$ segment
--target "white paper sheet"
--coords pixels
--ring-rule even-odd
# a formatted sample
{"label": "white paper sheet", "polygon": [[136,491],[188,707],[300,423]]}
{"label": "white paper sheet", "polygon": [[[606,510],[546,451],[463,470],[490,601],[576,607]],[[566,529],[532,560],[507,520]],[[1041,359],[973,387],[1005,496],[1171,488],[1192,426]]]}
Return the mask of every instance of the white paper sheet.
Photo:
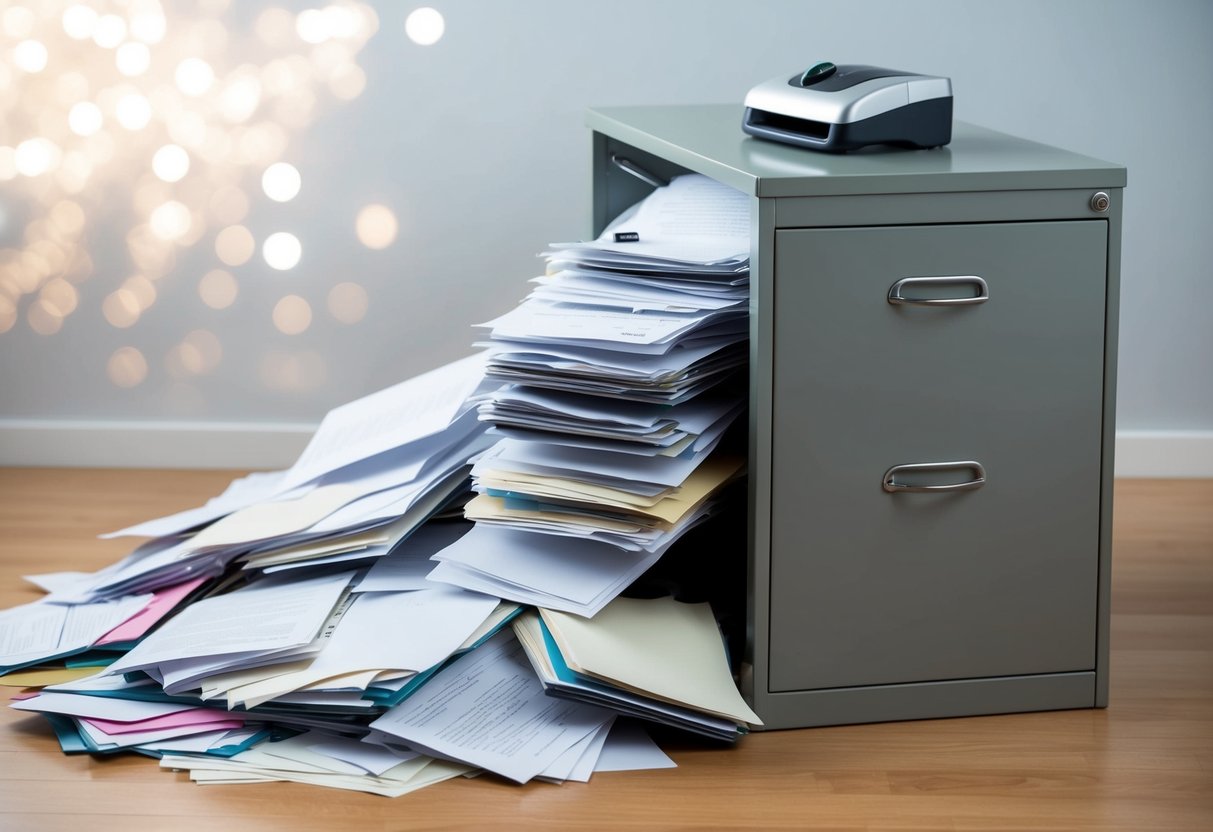
{"label": "white paper sheet", "polygon": [[183,610],[106,670],[109,675],[152,666],[186,657],[215,656],[254,651],[280,650],[306,645],[314,639],[353,577],[349,572],[297,581],[266,580],[241,590],[195,602]]}
{"label": "white paper sheet", "polygon": [[484,354],[478,353],[336,408],[327,414],[307,447],[285,476],[283,487],[288,488],[305,483],[329,472],[390,449],[423,440],[447,427],[467,406],[467,401],[483,379]]}
{"label": "white paper sheet", "polygon": [[614,714],[601,708],[546,697],[520,645],[510,631],[504,631],[442,670],[413,695],[372,723],[372,729],[401,739],[410,746],[492,771],[523,784],[542,772],[573,745],[611,719]]}

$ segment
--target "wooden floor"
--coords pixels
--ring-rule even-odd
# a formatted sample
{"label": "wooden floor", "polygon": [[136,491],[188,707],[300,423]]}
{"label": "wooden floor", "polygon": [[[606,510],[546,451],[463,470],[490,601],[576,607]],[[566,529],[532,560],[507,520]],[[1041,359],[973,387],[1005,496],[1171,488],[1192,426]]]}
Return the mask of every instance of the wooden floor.
{"label": "wooden floor", "polygon": [[[597,775],[589,784],[513,786],[491,777],[448,782],[396,800],[290,784],[200,787],[138,755],[106,759],[62,755],[42,719],[0,708],[0,830],[228,830],[466,829],[735,828],[998,830],[1213,830],[1213,481],[1123,481],[1116,484],[1110,708],[1106,709],[927,721],[752,734],[730,751],[666,745],[680,767],[672,770]],[[201,503],[221,490],[236,473],[0,469],[0,609],[39,597],[19,576],[39,572],[98,569],[127,553],[130,543],[95,540],[101,532]],[[4,701],[14,689],[0,688]]]}

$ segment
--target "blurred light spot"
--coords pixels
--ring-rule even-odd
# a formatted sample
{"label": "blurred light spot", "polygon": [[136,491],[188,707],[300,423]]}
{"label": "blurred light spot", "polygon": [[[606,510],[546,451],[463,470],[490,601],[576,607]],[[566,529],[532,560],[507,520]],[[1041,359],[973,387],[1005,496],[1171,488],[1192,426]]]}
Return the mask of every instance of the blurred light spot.
{"label": "blurred light spot", "polygon": [[295,33],[295,20],[293,15],[285,9],[277,7],[272,7],[265,10],[258,15],[254,24],[254,30],[259,38],[268,45],[274,47],[286,47],[290,45]]}
{"label": "blurred light spot", "polygon": [[53,228],[47,227],[44,231],[44,236],[30,245],[28,250],[34,252],[42,258],[45,263],[47,275],[60,274],[68,267],[68,255],[65,249],[49,237]]}
{"label": "blurred light spot", "polygon": [[5,181],[13,179],[19,172],[16,166],[15,153],[15,149],[8,146],[4,146],[0,148],[0,181]]}
{"label": "blurred light spot", "polygon": [[93,165],[88,156],[78,151],[71,151],[65,155],[56,176],[60,186],[66,194],[73,194],[80,193],[87,185],[93,169]]}
{"label": "blurred light spot", "polygon": [[115,61],[118,71],[125,76],[132,77],[140,75],[147,71],[150,65],[150,51],[146,45],[138,42],[129,42],[121,45],[117,50],[115,56]]}
{"label": "blurred light spot", "polygon": [[240,136],[238,144],[239,155],[244,162],[251,164],[268,164],[271,160],[280,158],[285,150],[288,140],[286,132],[278,125],[272,122],[261,122],[246,129]]}
{"label": "blurred light spot", "polygon": [[102,304],[102,313],[108,323],[117,328],[127,328],[136,323],[143,310],[136,295],[128,289],[120,288],[106,296]]}
{"label": "blurred light spot", "polygon": [[173,347],[168,356],[168,367],[170,374],[178,378],[208,374],[218,366],[222,357],[222,349],[218,338],[212,333],[206,330],[193,330],[181,342]]}
{"label": "blurred light spot", "polygon": [[86,218],[83,210],[79,204],[70,200],[61,200],[52,207],[49,213],[49,218],[53,224],[65,233],[73,236],[79,234],[83,228]]}
{"label": "blurred light spot", "polygon": [[110,357],[107,363],[107,375],[111,382],[120,388],[132,388],[143,382],[147,376],[148,366],[144,357],[140,351],[133,347],[128,346],[117,349]]}
{"label": "blurred light spot", "polygon": [[68,116],[68,124],[71,131],[83,137],[91,136],[101,129],[103,122],[103,116],[100,108],[92,102],[83,101],[74,105],[70,110]]}
{"label": "blurred light spot", "polygon": [[223,225],[232,225],[238,223],[247,216],[249,209],[249,200],[242,190],[233,186],[225,186],[214,191],[209,200],[208,206],[212,216],[219,223]]}
{"label": "blurred light spot", "polygon": [[326,365],[322,356],[313,350],[296,353],[281,351],[272,351],[264,356],[260,362],[259,371],[262,382],[266,388],[286,392],[301,392],[316,389],[325,383],[327,374]]}
{"label": "blurred light spot", "polygon": [[179,201],[171,200],[160,205],[153,210],[149,218],[149,226],[154,234],[164,240],[175,240],[183,236],[191,229],[191,217],[189,209]]}
{"label": "blurred light spot", "polygon": [[186,95],[197,97],[207,93],[214,81],[214,72],[209,64],[198,58],[188,58],[178,64],[174,76],[177,87]]}
{"label": "blurred light spot", "polygon": [[164,38],[166,31],[166,21],[160,9],[159,3],[149,0],[132,3],[132,12],[130,30],[133,37],[147,44],[157,44]]}
{"label": "blurred light spot", "polygon": [[152,113],[151,106],[147,98],[138,93],[130,93],[121,97],[116,104],[116,117],[119,123],[125,128],[133,131],[142,129],[149,123]]}
{"label": "blurred light spot", "polygon": [[166,123],[169,134],[176,142],[187,147],[197,148],[206,142],[207,135],[207,126],[205,118],[201,114],[191,111],[184,111],[170,117]]}
{"label": "blurred light spot", "polygon": [[216,236],[215,247],[216,254],[222,262],[229,266],[237,266],[246,263],[252,256],[255,250],[255,241],[250,231],[242,225],[232,225],[221,230]]}
{"label": "blurred light spot", "polygon": [[15,325],[17,318],[17,307],[13,300],[5,295],[0,294],[0,333],[8,332]]}
{"label": "blurred light spot", "polygon": [[262,247],[262,254],[265,261],[268,265],[277,270],[289,270],[297,265],[301,257],[301,243],[296,236],[288,232],[276,232],[268,236]]}
{"label": "blurred light spot", "polygon": [[327,18],[321,9],[306,9],[298,14],[296,21],[296,32],[304,42],[311,44],[318,44],[328,39],[330,35]]}
{"label": "blurred light spot", "polygon": [[40,294],[41,301],[56,311],[59,317],[66,317],[74,312],[78,304],[78,292],[69,282],[59,276],[46,283],[42,288]]}
{"label": "blurred light spot", "polygon": [[17,44],[13,50],[13,62],[18,68],[27,73],[39,73],[47,66],[48,54],[46,46],[37,40],[26,40]]}
{"label": "blurred light spot", "polygon": [[143,275],[134,275],[124,281],[120,289],[130,293],[141,312],[149,308],[155,303],[157,292],[153,282]]}
{"label": "blurred light spot", "polygon": [[209,307],[217,310],[226,308],[232,305],[238,296],[238,284],[234,276],[223,270],[217,269],[209,272],[200,279],[198,286],[198,294],[202,301]]}
{"label": "blurred light spot", "polygon": [[272,165],[265,170],[262,177],[262,187],[265,194],[271,199],[278,202],[286,202],[294,198],[299,192],[301,185],[301,177],[298,170],[292,164],[280,162]]}
{"label": "blurred light spot", "polygon": [[39,287],[43,274],[41,259],[27,251],[21,258],[14,276],[21,291],[26,294],[33,293]]}
{"label": "blurred light spot", "polygon": [[317,76],[326,79],[330,78],[337,68],[352,61],[354,56],[349,46],[339,41],[330,41],[319,46],[311,51],[311,61]]}
{"label": "blurred light spot", "polygon": [[27,322],[33,331],[41,335],[52,335],[58,332],[62,327],[63,317],[58,310],[44,300],[40,299],[29,306],[27,310]]}
{"label": "blurred light spot", "polygon": [[259,79],[252,71],[244,70],[235,75],[225,86],[219,98],[218,105],[219,111],[228,122],[233,123],[244,122],[251,118],[259,106],[261,98],[261,85]]}
{"label": "blurred light spot", "polygon": [[55,144],[48,139],[41,137],[22,141],[15,149],[14,158],[14,165],[19,173],[31,177],[38,176],[57,167],[61,159],[61,151]]}
{"label": "blurred light spot", "polygon": [[26,37],[32,30],[36,21],[34,13],[30,10],[21,6],[14,6],[4,10],[3,15],[0,19],[0,26],[6,35],[13,38]]}
{"label": "blurred light spot", "polygon": [[98,21],[98,13],[90,7],[83,5],[72,5],[65,10],[62,17],[62,22],[65,33],[70,37],[77,40],[84,40],[92,38]]}
{"label": "blurred light spot", "polygon": [[297,335],[307,330],[311,324],[312,316],[311,308],[305,299],[296,295],[287,295],[278,301],[274,308],[272,315],[274,325],[281,332],[288,335]]}
{"label": "blurred light spot", "polygon": [[334,37],[350,40],[370,33],[374,11],[368,6],[355,6],[333,4],[328,6],[324,10]]}
{"label": "blurred light spot", "polygon": [[92,35],[93,40],[98,46],[111,49],[122,43],[126,36],[126,22],[124,18],[115,14],[104,14],[97,19]]}
{"label": "blurred light spot", "polygon": [[168,144],[158,149],[152,160],[152,168],[157,177],[166,182],[176,182],[183,178],[189,170],[190,162],[188,153],[178,145]]}
{"label": "blurred light spot", "polygon": [[383,249],[391,245],[397,236],[398,224],[395,215],[388,207],[378,204],[372,204],[363,208],[358,214],[356,220],[356,233],[359,240],[367,247],[373,249]]}
{"label": "blurred light spot", "polygon": [[352,100],[361,95],[366,86],[367,78],[365,73],[357,64],[350,63],[341,66],[334,70],[328,81],[330,91],[338,98],[344,100]]}
{"label": "blurred light spot", "polygon": [[174,244],[157,236],[147,224],[140,224],[128,232],[126,239],[132,261],[147,276],[156,277],[166,274],[173,266],[175,262]]}
{"label": "blurred light spot", "polygon": [[329,292],[327,298],[327,306],[331,315],[342,324],[354,324],[360,322],[365,316],[369,305],[367,293],[359,284],[351,282],[344,282],[336,285]]}
{"label": "blurred light spot", "polygon": [[422,7],[411,12],[406,19],[405,26],[407,36],[418,45],[431,45],[437,42],[443,35],[445,26],[443,16],[435,9],[428,7]]}

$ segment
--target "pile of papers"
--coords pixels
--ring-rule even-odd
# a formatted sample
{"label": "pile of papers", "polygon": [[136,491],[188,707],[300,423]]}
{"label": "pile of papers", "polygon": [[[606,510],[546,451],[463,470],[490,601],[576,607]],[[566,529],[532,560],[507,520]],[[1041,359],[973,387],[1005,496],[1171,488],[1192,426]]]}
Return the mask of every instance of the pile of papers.
{"label": "pile of papers", "polygon": [[327,413],[310,444],[290,469],[241,477],[203,506],[111,533],[146,539],[127,558],[96,572],[28,576],[48,594],[37,602],[0,612],[0,683],[32,686],[12,706],[47,717],[66,752],[148,754],[201,784],[293,781],[395,796],[450,778],[491,772],[516,782],[586,780],[596,771],[673,766],[634,721],[655,722],[730,743],[759,721],[738,694],[716,620],[709,605],[619,597],[686,533],[714,514],[728,486],[744,475],[744,456],[729,450],[729,428],[745,410],[739,387],[728,383],[745,361],[749,203],[703,177],[680,177],[626,214],[598,242],[556,245],[548,254],[549,274],[518,310],[493,323],[490,348]]}
{"label": "pile of papers", "polygon": [[745,196],[700,175],[685,175],[658,189],[615,221],[594,242],[555,244],[545,255],[549,268],[537,287],[515,310],[483,325],[489,329],[487,376],[510,381],[479,406],[479,414],[502,440],[476,459],[472,472],[474,497],[464,511],[478,526],[466,539],[439,554],[433,578],[531,605],[591,617],[656,562],[675,541],[712,514],[725,487],[744,473],[744,455],[722,447],[728,429],[744,411],[743,386],[727,383],[743,360],[748,336],[749,204]]}

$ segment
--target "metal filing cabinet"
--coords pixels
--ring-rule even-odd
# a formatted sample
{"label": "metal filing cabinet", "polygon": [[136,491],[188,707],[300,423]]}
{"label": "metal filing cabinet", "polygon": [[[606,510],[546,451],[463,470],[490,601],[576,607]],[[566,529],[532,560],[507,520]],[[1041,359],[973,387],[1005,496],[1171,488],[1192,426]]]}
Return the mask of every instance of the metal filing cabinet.
{"label": "metal filing cabinet", "polygon": [[1085,707],[1107,705],[1112,470],[1122,167],[967,124],[955,123],[951,145],[930,151],[868,150],[837,157],[762,141],[742,134],[740,106],[599,108],[586,116],[593,133],[593,232],[652,189],[641,177],[700,172],[752,196],[749,540],[743,691],[769,728]]}

